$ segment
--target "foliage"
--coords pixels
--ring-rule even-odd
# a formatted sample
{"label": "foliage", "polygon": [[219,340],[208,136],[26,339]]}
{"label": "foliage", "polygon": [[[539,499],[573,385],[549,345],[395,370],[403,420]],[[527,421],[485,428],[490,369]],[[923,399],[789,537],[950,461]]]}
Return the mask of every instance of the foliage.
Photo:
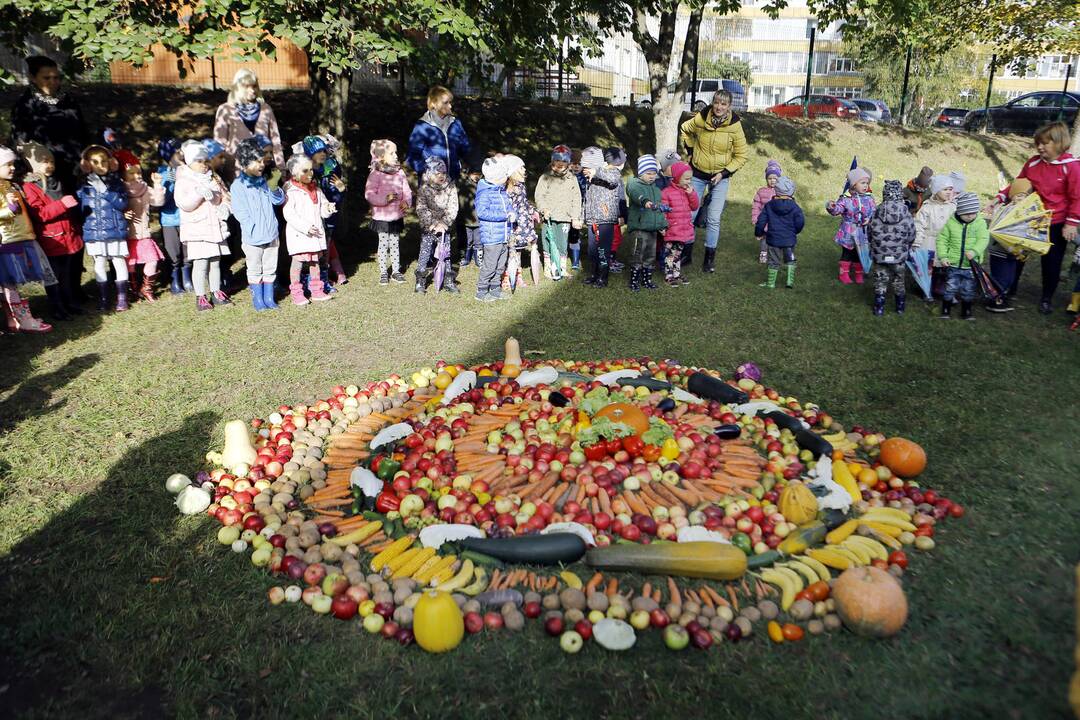
{"label": "foliage", "polygon": [[730,79],[740,82],[746,89],[752,85],[752,68],[748,62],[721,56],[704,57],[706,51],[703,46],[701,51],[702,55],[698,62],[698,77]]}

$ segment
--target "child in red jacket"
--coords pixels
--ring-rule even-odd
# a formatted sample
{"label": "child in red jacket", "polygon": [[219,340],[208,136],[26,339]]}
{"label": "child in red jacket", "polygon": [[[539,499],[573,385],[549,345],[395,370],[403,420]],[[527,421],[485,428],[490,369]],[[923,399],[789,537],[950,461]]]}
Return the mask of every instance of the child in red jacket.
{"label": "child in red jacket", "polygon": [[693,176],[690,166],[682,161],[672,165],[671,175],[674,182],[663,190],[661,194],[662,204],[668,208],[665,212],[668,225],[663,238],[666,244],[665,267],[665,280],[669,286],[676,287],[690,283],[681,272],[683,246],[694,241],[695,233],[693,222],[693,215],[699,204],[697,196],[693,189],[691,182]]}

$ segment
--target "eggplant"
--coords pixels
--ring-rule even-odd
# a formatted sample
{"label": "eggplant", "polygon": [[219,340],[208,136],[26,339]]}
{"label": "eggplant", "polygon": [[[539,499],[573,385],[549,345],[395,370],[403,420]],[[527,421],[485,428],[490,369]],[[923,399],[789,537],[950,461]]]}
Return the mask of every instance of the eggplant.
{"label": "eggplant", "polygon": [[478,376],[476,383],[476,387],[478,388],[490,383],[499,381],[499,376],[495,375],[487,375],[485,376]]}
{"label": "eggplant", "polygon": [[714,434],[721,439],[737,439],[741,434],[741,427],[736,424],[724,424],[714,428]]}
{"label": "eggplant", "polygon": [[790,430],[794,433],[803,428],[802,423],[796,418],[788,414],[778,410],[767,412],[758,412],[759,416],[764,418],[773,420],[778,427]]}
{"label": "eggplant", "polygon": [[825,456],[831,457],[833,450],[832,445],[821,436],[807,429],[800,429],[794,433],[794,437],[799,447],[810,451],[815,457],[819,458]]}
{"label": "eggplant", "polygon": [[719,379],[705,373],[697,372],[690,375],[687,381],[687,387],[688,391],[700,397],[717,401],[727,404],[740,404],[748,402],[749,396],[744,392],[730,385]]}
{"label": "eggplant", "polygon": [[568,398],[560,392],[556,390],[549,393],[548,400],[554,407],[565,407],[569,402]]}
{"label": "eggplant", "polygon": [[581,537],[572,533],[554,533],[547,535],[528,535],[503,538],[465,538],[458,543],[463,549],[475,551],[506,562],[520,564],[543,565],[570,564],[583,558],[588,547]]}
{"label": "eggplant", "polygon": [[664,398],[658,402],[656,406],[659,411],[663,412],[668,412],[674,410],[676,404],[673,398]]}

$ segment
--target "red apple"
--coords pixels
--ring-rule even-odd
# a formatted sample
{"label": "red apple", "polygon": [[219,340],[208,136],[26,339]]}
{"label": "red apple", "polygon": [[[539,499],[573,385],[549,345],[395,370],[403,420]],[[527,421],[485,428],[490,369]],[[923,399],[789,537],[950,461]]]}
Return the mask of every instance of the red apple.
{"label": "red apple", "polygon": [[484,627],[484,621],[482,616],[476,612],[469,612],[464,614],[464,625],[467,632],[471,634],[479,633]]}
{"label": "red apple", "polygon": [[331,613],[337,618],[343,620],[349,620],[357,614],[358,606],[357,602],[346,594],[339,594],[334,597],[331,606]]}
{"label": "red apple", "polygon": [[501,613],[492,611],[484,614],[483,621],[486,628],[490,630],[498,630],[502,628],[504,624],[504,620]]}
{"label": "red apple", "polygon": [[554,637],[558,637],[562,634],[564,627],[564,623],[562,617],[554,616],[547,619],[545,623],[545,630],[547,634]]}
{"label": "red apple", "polygon": [[584,641],[587,641],[591,639],[593,632],[593,628],[592,623],[585,619],[583,619],[574,624],[574,630],[581,636]]}

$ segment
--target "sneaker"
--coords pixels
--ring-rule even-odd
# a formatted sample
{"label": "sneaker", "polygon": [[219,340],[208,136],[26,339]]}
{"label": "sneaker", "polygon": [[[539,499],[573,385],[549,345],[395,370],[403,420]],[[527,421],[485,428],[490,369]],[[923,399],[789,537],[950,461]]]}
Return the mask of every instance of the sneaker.
{"label": "sneaker", "polygon": [[1044,315],[1048,315],[1052,313],[1052,309],[1051,304],[1049,300],[1041,300],[1039,306],[1038,312]]}
{"label": "sneaker", "polygon": [[379,283],[381,285],[388,285],[390,281],[389,275],[384,273],[380,276]]}
{"label": "sneaker", "polygon": [[665,278],[665,282],[668,286],[674,288],[678,288],[682,286],[678,278]]}
{"label": "sneaker", "polygon": [[1000,300],[987,304],[985,308],[988,312],[997,313],[1005,313],[1013,311],[1015,308],[1010,305],[1006,300]]}
{"label": "sneaker", "polygon": [[206,296],[198,296],[196,299],[196,307],[198,312],[213,310],[213,306],[209,300]]}
{"label": "sneaker", "polygon": [[688,286],[690,283],[689,279],[685,276],[680,276],[679,279],[680,284],[684,286]]}
{"label": "sneaker", "polygon": [[227,294],[220,290],[215,292],[214,292],[212,297],[214,305],[228,305],[232,304],[232,303]]}
{"label": "sneaker", "polygon": [[492,302],[496,299],[490,295],[492,293],[486,292],[477,292],[475,296],[475,300],[482,302]]}
{"label": "sneaker", "polygon": [[504,293],[500,290],[497,289],[489,292],[490,299],[499,301],[510,300],[512,297],[512,295],[508,293]]}
{"label": "sneaker", "polygon": [[396,283],[405,283],[406,281],[404,275],[400,272],[396,272],[391,275],[391,279]]}

